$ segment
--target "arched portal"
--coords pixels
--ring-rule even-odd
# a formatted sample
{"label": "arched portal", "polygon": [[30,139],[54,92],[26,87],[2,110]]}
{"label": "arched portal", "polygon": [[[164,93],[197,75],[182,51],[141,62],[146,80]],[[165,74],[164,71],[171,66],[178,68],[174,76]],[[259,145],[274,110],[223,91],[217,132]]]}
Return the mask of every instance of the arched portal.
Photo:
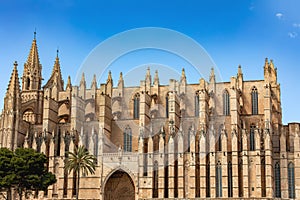
{"label": "arched portal", "polygon": [[135,193],[134,184],[130,176],[125,172],[121,170],[118,170],[111,175],[107,181],[105,185],[104,192],[104,200],[134,200],[135,198]]}

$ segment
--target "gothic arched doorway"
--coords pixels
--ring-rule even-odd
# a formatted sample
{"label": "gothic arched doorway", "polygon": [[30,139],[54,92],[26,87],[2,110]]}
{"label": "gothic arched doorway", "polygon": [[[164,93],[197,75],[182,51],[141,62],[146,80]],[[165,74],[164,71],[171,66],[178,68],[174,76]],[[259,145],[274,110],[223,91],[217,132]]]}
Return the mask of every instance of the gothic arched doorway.
{"label": "gothic arched doorway", "polygon": [[121,170],[118,170],[111,175],[107,181],[105,185],[104,192],[104,200],[134,200],[135,198],[135,193],[134,184],[130,176],[125,172]]}

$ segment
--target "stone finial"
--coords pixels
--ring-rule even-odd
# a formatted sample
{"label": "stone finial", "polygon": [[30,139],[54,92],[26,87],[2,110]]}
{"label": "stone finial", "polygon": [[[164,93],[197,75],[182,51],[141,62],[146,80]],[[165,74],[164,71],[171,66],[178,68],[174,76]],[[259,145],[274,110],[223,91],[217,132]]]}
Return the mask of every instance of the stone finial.
{"label": "stone finial", "polygon": [[183,67],[182,70],[180,81],[181,85],[182,83],[186,84],[186,77],[185,70]]}
{"label": "stone finial", "polygon": [[206,83],[204,79],[202,77],[199,82],[200,84],[200,88],[201,90],[205,90],[206,88]]}
{"label": "stone finial", "polygon": [[112,75],[111,70],[109,70],[108,75],[108,79],[106,80],[112,80]]}
{"label": "stone finial", "polygon": [[185,70],[183,67],[182,70],[181,77],[185,77],[184,78],[186,77]]}
{"label": "stone finial", "polygon": [[271,69],[275,69],[274,64],[272,58],[270,61],[270,65],[269,63]]}
{"label": "stone finial", "polygon": [[153,84],[155,85],[159,85],[159,81],[158,70],[156,70],[155,73]]}
{"label": "stone finial", "polygon": [[150,71],[150,67],[147,67],[146,75],[146,79],[151,76]]}
{"label": "stone finial", "polygon": [[108,78],[107,79],[106,84],[110,83],[113,84],[112,74],[110,70],[109,70],[108,74]]}
{"label": "stone finial", "polygon": [[93,78],[91,85],[91,88],[97,88],[97,81],[96,76],[94,73]]}
{"label": "stone finial", "polygon": [[83,71],[80,83],[80,86],[84,86],[85,87],[86,86],[85,75]]}
{"label": "stone finial", "polygon": [[211,82],[209,83],[215,82],[215,74],[213,66],[211,69],[209,81]]}
{"label": "stone finial", "polygon": [[124,73],[120,72],[118,83],[118,87],[124,87],[124,83],[123,74]]}
{"label": "stone finial", "polygon": [[240,64],[238,67],[238,76],[243,75],[242,70],[242,68]]}
{"label": "stone finial", "polygon": [[269,67],[269,65],[268,58],[265,58],[264,70],[265,69],[266,71]]}
{"label": "stone finial", "polygon": [[72,87],[71,80],[70,76],[68,76],[67,85],[66,86],[66,90],[69,89],[71,90]]}

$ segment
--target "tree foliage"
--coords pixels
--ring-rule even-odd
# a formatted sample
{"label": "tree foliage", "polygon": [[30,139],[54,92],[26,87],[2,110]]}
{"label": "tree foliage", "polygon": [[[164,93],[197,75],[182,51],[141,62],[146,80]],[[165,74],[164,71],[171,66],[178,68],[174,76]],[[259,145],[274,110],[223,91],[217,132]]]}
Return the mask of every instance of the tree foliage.
{"label": "tree foliage", "polygon": [[47,170],[47,158],[43,153],[38,153],[34,150],[29,148],[18,148],[13,152],[6,148],[0,148],[0,187],[6,189],[8,192],[11,188],[15,188],[19,194],[21,200],[24,191],[29,190],[35,191],[42,190],[46,190],[48,187],[56,182],[56,178],[54,174],[53,174]]}
{"label": "tree foliage", "polygon": [[76,199],[78,200],[79,193],[79,189],[80,175],[81,172],[87,175],[90,173],[93,174],[95,173],[96,165],[96,160],[95,156],[89,153],[87,149],[83,146],[78,146],[80,147],[76,148],[74,153],[72,152],[68,152],[68,159],[66,163],[65,168],[69,173],[73,170],[76,174],[77,179],[76,184]]}

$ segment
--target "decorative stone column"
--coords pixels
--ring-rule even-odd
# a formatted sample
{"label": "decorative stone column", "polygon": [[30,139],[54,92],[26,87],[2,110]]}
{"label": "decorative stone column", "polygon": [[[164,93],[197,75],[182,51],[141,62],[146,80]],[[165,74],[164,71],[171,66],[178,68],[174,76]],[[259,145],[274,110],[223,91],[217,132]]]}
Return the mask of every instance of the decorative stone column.
{"label": "decorative stone column", "polygon": [[202,198],[206,197],[206,187],[208,187],[206,183],[206,164],[207,166],[206,159],[207,155],[206,148],[206,135],[204,131],[201,131],[199,138],[199,154],[200,176],[200,197]]}
{"label": "decorative stone column", "polygon": [[158,171],[159,169],[158,174],[159,179],[158,182],[158,196],[159,198],[163,198],[164,196],[164,182],[165,172],[164,174],[165,166],[165,142],[164,140],[163,129],[159,136],[159,156],[158,165],[159,163]]}
{"label": "decorative stone column", "polygon": [[177,142],[178,148],[177,158],[178,164],[177,168],[178,172],[178,198],[183,198],[185,197],[184,190],[184,168],[185,170],[184,163],[184,145],[182,129],[180,127],[180,131],[178,133]]}
{"label": "decorative stone column", "polygon": [[188,171],[188,179],[187,184],[188,182],[187,188],[187,192],[186,190],[187,196],[185,197],[190,198],[195,198],[195,196],[196,190],[195,192],[196,186],[196,176],[195,172],[196,158],[197,154],[196,156],[195,139],[195,135],[193,131],[190,131],[190,146],[189,161]]}
{"label": "decorative stone column", "polygon": [[239,163],[238,156],[238,140],[237,133],[235,129],[233,129],[232,134],[232,184],[233,188],[232,189],[232,197],[237,198],[239,197],[239,176],[238,172],[239,170],[238,161]]}
{"label": "decorative stone column", "polygon": [[169,198],[174,198],[174,184],[175,180],[174,173],[174,160],[175,158],[174,153],[174,149],[175,145],[174,144],[174,140],[172,136],[170,136],[168,144],[168,180]]}
{"label": "decorative stone column", "polygon": [[242,162],[243,174],[242,172],[243,179],[242,177],[243,182],[242,185],[243,183],[242,189],[243,187],[243,196],[244,198],[248,198],[249,196],[249,178],[248,180],[249,175],[249,171],[248,152],[248,137],[245,129],[243,129],[242,132]]}

